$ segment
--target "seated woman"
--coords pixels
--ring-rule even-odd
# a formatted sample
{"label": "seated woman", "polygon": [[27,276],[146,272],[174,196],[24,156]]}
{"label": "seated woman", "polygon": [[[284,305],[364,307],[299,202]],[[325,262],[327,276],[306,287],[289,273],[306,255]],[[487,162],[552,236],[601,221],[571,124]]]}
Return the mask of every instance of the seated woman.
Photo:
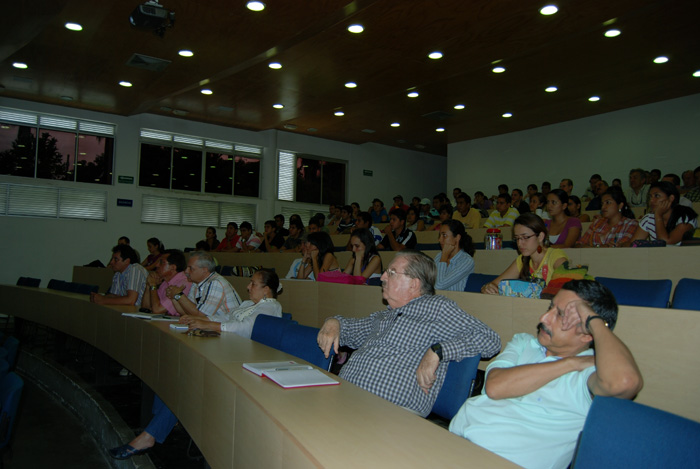
{"label": "seated woman", "polygon": [[626,198],[621,188],[617,186],[610,186],[601,197],[601,217],[595,220],[577,242],[575,247],[616,247],[623,246],[632,239],[638,225],[633,213],[627,204]]}
{"label": "seated woman", "polygon": [[353,254],[343,272],[351,275],[364,277],[365,279],[381,277],[382,271],[382,262],[376,247],[373,234],[367,229],[361,228],[353,231],[350,240]]}
{"label": "seated woman", "polygon": [[358,202],[353,202],[352,204],[351,202],[352,213],[351,217],[353,220],[357,220],[361,211],[360,206]]}
{"label": "seated woman", "polygon": [[543,219],[548,219],[549,217],[545,209],[546,202],[546,198],[543,193],[538,192],[530,196],[529,206],[531,212],[539,216]]}
{"label": "seated woman", "polygon": [[582,226],[580,220],[574,217],[570,217],[568,211],[568,196],[566,192],[560,189],[553,189],[547,196],[547,206],[550,219],[545,221],[549,236],[549,241],[552,248],[572,248],[581,235]]}
{"label": "seated woman", "polygon": [[[260,270],[254,274],[247,288],[250,299],[240,304],[238,308],[231,310],[225,322],[220,323],[193,316],[183,316],[179,322],[188,324],[190,329],[198,329],[232,332],[243,337],[250,338],[255,319],[259,314],[282,317],[282,307],[276,299],[280,285],[278,276],[272,271]],[[152,411],[154,416],[144,431],[127,444],[109,450],[109,454],[114,458],[122,460],[146,453],[156,442],[163,443],[177,422],[177,418],[156,394],[154,398]]]}
{"label": "seated woman", "polygon": [[205,239],[201,241],[206,242],[209,248],[208,251],[214,251],[218,247],[219,243],[217,236],[215,227],[209,226],[205,233]]}
{"label": "seated woman", "polygon": [[448,221],[452,219],[453,209],[452,205],[446,204],[440,205],[439,214],[439,223],[437,223],[433,226],[432,230],[440,231],[442,225]]}
{"label": "seated woman", "polygon": [[407,210],[406,221],[406,227],[412,231],[426,231],[425,223],[420,217],[420,212],[418,208],[412,206]]}
{"label": "seated woman", "polygon": [[162,253],[165,249],[163,244],[158,238],[152,237],[147,240],[147,247],[149,254],[145,260],[140,264],[148,271],[155,271],[158,266],[158,259],[161,257]]}
{"label": "seated woman", "polygon": [[577,218],[582,222],[591,222],[589,214],[581,214],[581,201],[578,196],[571,195],[573,196],[569,196],[568,207],[569,213],[571,217]]}
{"label": "seated woman", "polygon": [[679,245],[685,233],[697,227],[697,213],[690,207],[679,205],[680,197],[679,191],[673,183],[664,180],[651,184],[649,192],[649,202],[651,211],[642,218],[632,238],[624,245],[628,245],[637,240],[663,240],[669,245],[675,244]]}
{"label": "seated woman", "polygon": [[466,232],[463,223],[457,220],[448,220],[442,224],[439,235],[439,242],[441,246],[441,251],[435,258],[437,269],[437,279],[434,287],[439,290],[458,291],[463,291],[469,276],[474,270],[474,263],[473,256],[475,251],[471,238]]}
{"label": "seated woman", "polygon": [[323,232],[318,232],[309,234],[302,252],[302,262],[298,269],[296,278],[301,279],[305,279],[310,278],[314,280],[318,278],[319,273],[323,272],[339,270],[339,265],[334,253],[334,246],[330,234]]}
{"label": "seated woman", "polygon": [[513,229],[513,239],[517,244],[520,254],[512,264],[498,277],[481,288],[482,293],[491,294],[499,294],[498,287],[501,280],[517,279],[526,281],[539,283],[545,286],[550,280],[555,270],[568,259],[563,250],[554,248],[548,247],[549,242],[546,227],[543,220],[539,217],[531,213],[526,213],[518,217],[515,221]]}
{"label": "seated woman", "polygon": [[383,223],[387,223],[389,218],[383,202],[380,199],[376,198],[373,201],[373,205],[369,211],[372,217],[373,224]]}

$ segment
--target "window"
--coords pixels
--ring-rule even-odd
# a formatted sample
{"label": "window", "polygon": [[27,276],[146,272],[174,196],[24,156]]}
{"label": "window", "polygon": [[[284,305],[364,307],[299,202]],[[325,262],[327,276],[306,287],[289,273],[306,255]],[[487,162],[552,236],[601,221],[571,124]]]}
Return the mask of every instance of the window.
{"label": "window", "polygon": [[141,152],[139,178],[139,184],[142,186],[216,194],[258,197],[260,187],[260,164],[261,148],[227,142],[216,141],[152,130],[141,129]]}
{"label": "window", "polygon": [[0,174],[46,179],[83,182],[101,184],[111,184],[114,150],[114,125],[72,119],[47,115],[41,115],[0,108]]}
{"label": "window", "polygon": [[281,151],[278,160],[278,199],[292,201],[319,204],[345,204],[346,196],[346,163],[324,159],[311,155],[297,154]]}
{"label": "window", "polygon": [[254,227],[256,223],[256,217],[257,205],[251,204],[229,203],[144,195],[142,201],[142,223],[153,223],[192,226],[203,226],[225,227],[228,223],[233,221],[239,224],[248,220]]}
{"label": "window", "polygon": [[107,192],[103,191],[95,191],[91,190],[10,184],[0,184],[0,215],[57,218],[88,219],[106,221]]}

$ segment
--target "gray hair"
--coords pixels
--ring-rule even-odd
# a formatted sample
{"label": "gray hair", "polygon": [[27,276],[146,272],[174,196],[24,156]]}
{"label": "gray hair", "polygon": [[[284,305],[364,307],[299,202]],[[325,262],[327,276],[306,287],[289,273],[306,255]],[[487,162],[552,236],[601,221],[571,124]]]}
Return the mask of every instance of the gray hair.
{"label": "gray hair", "polygon": [[196,251],[191,253],[190,254],[190,258],[195,258],[196,260],[195,264],[199,267],[206,268],[210,273],[215,271],[216,263],[213,257],[210,253],[203,251]]}
{"label": "gray hair", "polygon": [[435,261],[422,252],[410,249],[405,249],[396,253],[395,259],[401,257],[406,258],[407,262],[405,269],[405,273],[408,277],[417,279],[421,281],[421,293],[425,295],[435,295],[435,290],[434,286],[437,278],[437,269]]}

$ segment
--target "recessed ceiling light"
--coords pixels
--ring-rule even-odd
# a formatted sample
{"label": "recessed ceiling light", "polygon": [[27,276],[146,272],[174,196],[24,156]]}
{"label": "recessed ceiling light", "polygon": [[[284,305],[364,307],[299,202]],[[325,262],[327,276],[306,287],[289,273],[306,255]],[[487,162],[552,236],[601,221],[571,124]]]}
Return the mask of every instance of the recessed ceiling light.
{"label": "recessed ceiling light", "polygon": [[73,31],[82,31],[83,29],[82,25],[78,24],[79,23],[68,22],[64,24],[65,28],[70,30]]}
{"label": "recessed ceiling light", "polygon": [[600,100],[600,97],[598,96],[592,96],[587,99],[591,102],[596,102]]}
{"label": "recessed ceiling light", "polygon": [[262,2],[258,1],[249,1],[246,6],[249,10],[258,12],[264,10],[266,5]]}
{"label": "recessed ceiling light", "polygon": [[693,73],[693,77],[700,77],[700,70],[698,70]]}
{"label": "recessed ceiling light", "polygon": [[458,104],[454,106],[454,109],[458,110],[462,110],[465,109],[466,106],[463,104]]}
{"label": "recessed ceiling light", "polygon": [[357,86],[358,85],[354,82],[348,82],[343,85],[347,88],[356,88]]}
{"label": "recessed ceiling light", "polygon": [[284,107],[284,105],[282,104],[276,103],[278,104],[273,104],[273,108],[278,109],[283,109]]}
{"label": "recessed ceiling light", "polygon": [[336,116],[341,117],[339,116],[343,116],[346,114],[342,111],[335,111],[334,114]]}
{"label": "recessed ceiling light", "polygon": [[438,51],[433,51],[435,52],[432,52],[427,56],[431,59],[439,59],[443,57],[443,56],[442,52]]}
{"label": "recessed ceiling light", "polygon": [[435,129],[437,133],[438,132],[444,132],[445,130],[444,128],[440,127]]}
{"label": "recessed ceiling light", "polygon": [[178,50],[178,54],[183,57],[192,57],[194,54],[191,50],[183,49],[179,51]]}
{"label": "recessed ceiling light", "polygon": [[554,5],[547,5],[540,9],[540,13],[543,15],[547,16],[552,15],[558,12],[558,7]]}
{"label": "recessed ceiling light", "polygon": [[409,91],[411,92],[407,93],[407,96],[411,98],[415,98],[419,96],[419,93],[415,91]]}
{"label": "recessed ceiling light", "polygon": [[607,30],[604,34],[605,37],[611,38],[619,36],[621,33],[621,31],[617,29],[609,29],[611,30]]}
{"label": "recessed ceiling light", "polygon": [[353,24],[349,26],[348,26],[347,30],[352,33],[359,34],[357,33],[361,33],[364,31],[364,27],[360,24]]}
{"label": "recessed ceiling light", "polygon": [[268,66],[269,68],[277,70],[282,68],[282,64],[278,62],[272,62],[268,64]]}
{"label": "recessed ceiling light", "polygon": [[213,93],[214,92],[210,89],[202,89],[201,92],[202,94],[207,95],[212,95]]}
{"label": "recessed ceiling light", "polygon": [[29,66],[25,63],[21,62],[15,62],[12,64],[14,68],[21,69],[27,69],[28,67]]}
{"label": "recessed ceiling light", "polygon": [[509,112],[502,114],[502,117],[505,118],[509,118],[513,116],[513,114]]}
{"label": "recessed ceiling light", "polygon": [[658,56],[660,57],[656,57],[653,61],[657,64],[661,64],[665,63],[669,61],[668,57],[664,56]]}
{"label": "recessed ceiling light", "polygon": [[131,87],[133,86],[131,82],[127,81],[120,81],[119,84],[120,86],[125,87]]}
{"label": "recessed ceiling light", "polygon": [[400,123],[396,122],[390,124],[392,128],[393,127],[399,127],[400,125]]}
{"label": "recessed ceiling light", "polygon": [[550,93],[553,92],[555,92],[559,89],[555,86],[550,86],[546,88],[545,91]]}
{"label": "recessed ceiling light", "polygon": [[506,71],[506,69],[505,68],[501,66],[496,66],[498,67],[494,67],[492,70],[493,73],[502,73]]}
{"label": "recessed ceiling light", "polygon": [[73,97],[64,95],[59,97],[61,98],[59,99],[66,101],[73,101]]}

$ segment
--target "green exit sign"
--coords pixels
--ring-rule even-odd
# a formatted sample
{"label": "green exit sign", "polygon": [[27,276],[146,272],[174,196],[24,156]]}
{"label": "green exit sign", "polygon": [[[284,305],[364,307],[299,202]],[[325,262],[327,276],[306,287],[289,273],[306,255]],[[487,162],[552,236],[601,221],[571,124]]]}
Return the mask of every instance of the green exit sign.
{"label": "green exit sign", "polygon": [[133,184],[134,182],[134,177],[132,176],[125,176],[119,175],[118,178],[118,183],[123,184]]}
{"label": "green exit sign", "polygon": [[371,170],[365,170],[367,169],[363,170],[363,175],[365,176],[372,177],[373,175],[373,171]]}

